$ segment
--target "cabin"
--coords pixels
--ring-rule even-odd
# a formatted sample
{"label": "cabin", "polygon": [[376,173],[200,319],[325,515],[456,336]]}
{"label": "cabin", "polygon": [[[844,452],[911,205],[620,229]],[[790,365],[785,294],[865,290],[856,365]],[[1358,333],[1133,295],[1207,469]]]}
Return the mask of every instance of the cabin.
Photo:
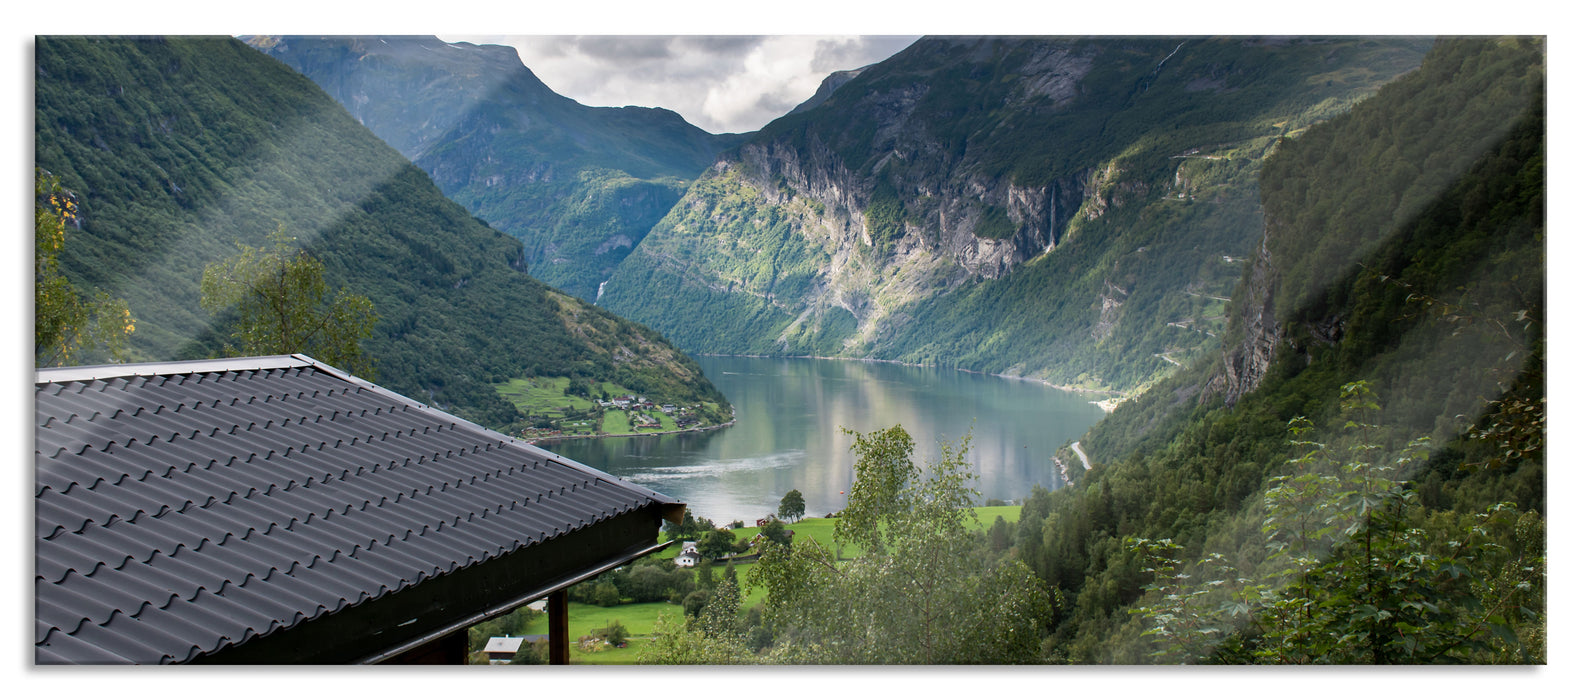
{"label": "cabin", "polygon": [[548,635],[526,635],[520,636],[492,637],[487,641],[483,651],[487,657],[490,665],[509,665],[523,644],[530,644],[547,640]]}
{"label": "cabin", "polygon": [[510,663],[526,639],[522,637],[491,637],[486,643],[484,650],[490,665],[505,665]]}
{"label": "cabin", "polygon": [[46,369],[35,372],[35,664],[271,664],[466,663],[468,627],[547,597],[551,663],[570,662],[566,588],[656,551],[661,520],[679,523],[685,504],[430,407],[301,355]]}

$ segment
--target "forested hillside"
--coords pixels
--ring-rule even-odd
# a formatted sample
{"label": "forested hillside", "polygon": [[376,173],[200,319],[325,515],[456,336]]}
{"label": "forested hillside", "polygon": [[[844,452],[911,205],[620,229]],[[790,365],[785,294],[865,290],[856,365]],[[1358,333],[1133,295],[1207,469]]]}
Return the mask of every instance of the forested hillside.
{"label": "forested hillside", "polygon": [[1081,440],[1095,465],[1070,488],[1032,494],[1023,509],[1016,541],[1018,555],[1059,593],[1047,651],[1053,660],[1072,662],[1530,663],[1544,659],[1545,193],[1545,48],[1541,39],[1439,41],[1422,65],[1348,113],[1279,143],[1259,175],[1265,225],[1230,306],[1234,315],[1222,349],[1117,409]]}
{"label": "forested hillside", "polygon": [[928,38],[846,80],[814,106],[774,121],[715,165],[616,270],[601,304],[659,329],[688,351],[806,354],[883,358],[1040,378],[1057,384],[1129,391],[1219,347],[1226,303],[1261,227],[1256,175],[1275,144],[1343,111],[1420,62],[1428,40],[1372,39],[1056,38]]}
{"label": "forested hillside", "polygon": [[394,36],[323,37],[255,36],[245,41],[311,78],[370,129],[428,173],[444,193],[499,229],[522,239],[529,273],[569,293],[593,302],[601,284],[722,149],[741,141],[739,136],[708,134],[667,109],[587,107],[551,91],[524,65],[511,47],[444,42],[432,37]]}
{"label": "forested hillside", "polygon": [[505,427],[524,417],[491,386],[514,377],[564,376],[603,380],[679,402],[712,401],[724,411],[724,398],[703,378],[695,363],[651,331],[550,289],[525,274],[521,241],[492,229],[443,196],[426,175],[371,133],[306,78],[232,38],[38,38],[36,42],[36,162],[77,196],[78,215],[60,256],[61,267],[75,283],[125,299],[138,323],[129,343],[132,360],[198,359],[220,350],[222,318],[213,318],[199,306],[199,281],[206,264],[236,254],[238,244],[259,246],[278,226],[324,263],[328,285],[369,297],[380,320],[365,346],[375,362],[378,382],[490,426]]}

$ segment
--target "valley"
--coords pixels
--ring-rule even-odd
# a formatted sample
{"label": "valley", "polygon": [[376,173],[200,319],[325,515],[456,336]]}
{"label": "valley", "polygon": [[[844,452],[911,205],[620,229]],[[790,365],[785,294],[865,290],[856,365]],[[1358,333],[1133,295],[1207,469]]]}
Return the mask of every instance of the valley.
{"label": "valley", "polygon": [[[566,585],[587,633],[582,662],[686,664],[1106,664],[1541,665],[1547,663],[1548,44],[1546,37],[924,37],[880,63],[835,71],[808,100],[751,134],[707,134],[664,108],[590,108],[550,91],[510,48],[417,37],[39,37],[34,51],[38,240],[64,239],[57,262],[78,296],[124,300],[125,345],[87,355],[94,362],[187,360],[236,354],[238,309],[205,311],[209,266],[280,235],[321,271],[325,290],[363,297],[376,316],[360,341],[379,384],[500,432],[669,500],[660,541],[696,542],[712,554],[678,564],[676,548],[617,561]],[[539,634],[546,621],[498,606],[467,635],[472,664],[491,635]],[[727,584],[711,562],[730,551],[745,565]]]}

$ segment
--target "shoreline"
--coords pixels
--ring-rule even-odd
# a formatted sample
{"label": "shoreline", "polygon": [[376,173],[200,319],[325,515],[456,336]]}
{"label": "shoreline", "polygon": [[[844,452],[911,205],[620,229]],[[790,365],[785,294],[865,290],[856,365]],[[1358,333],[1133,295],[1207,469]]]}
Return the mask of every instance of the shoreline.
{"label": "shoreline", "polygon": [[[1114,390],[1088,388],[1065,385],[1058,385],[1042,379],[1011,374],[979,371],[962,368],[953,368],[955,371],[1010,380],[1036,383],[1052,389],[1073,393],[1106,395],[1108,398],[1087,402],[1096,406],[1107,414],[1113,412],[1117,406],[1131,397],[1125,392]],[[699,356],[714,357],[738,357],[762,359],[810,359],[848,361],[870,363],[882,363],[909,367],[943,369],[943,366],[873,358],[833,357],[810,355],[776,355],[709,353],[699,353]]]}
{"label": "shoreline", "polygon": [[737,422],[733,417],[731,420],[720,424],[682,429],[636,433],[569,435],[548,436],[525,440],[530,444],[536,445],[571,440],[608,438],[653,436],[710,431],[732,426]]}

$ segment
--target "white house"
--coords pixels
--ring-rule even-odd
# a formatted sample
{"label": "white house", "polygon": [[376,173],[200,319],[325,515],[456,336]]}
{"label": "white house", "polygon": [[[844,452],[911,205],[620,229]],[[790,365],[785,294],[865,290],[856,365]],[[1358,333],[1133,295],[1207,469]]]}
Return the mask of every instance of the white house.
{"label": "white house", "polygon": [[697,541],[684,541],[682,545],[682,553],[677,556],[674,560],[677,566],[686,567],[693,567],[705,561],[705,558],[696,549]]}

